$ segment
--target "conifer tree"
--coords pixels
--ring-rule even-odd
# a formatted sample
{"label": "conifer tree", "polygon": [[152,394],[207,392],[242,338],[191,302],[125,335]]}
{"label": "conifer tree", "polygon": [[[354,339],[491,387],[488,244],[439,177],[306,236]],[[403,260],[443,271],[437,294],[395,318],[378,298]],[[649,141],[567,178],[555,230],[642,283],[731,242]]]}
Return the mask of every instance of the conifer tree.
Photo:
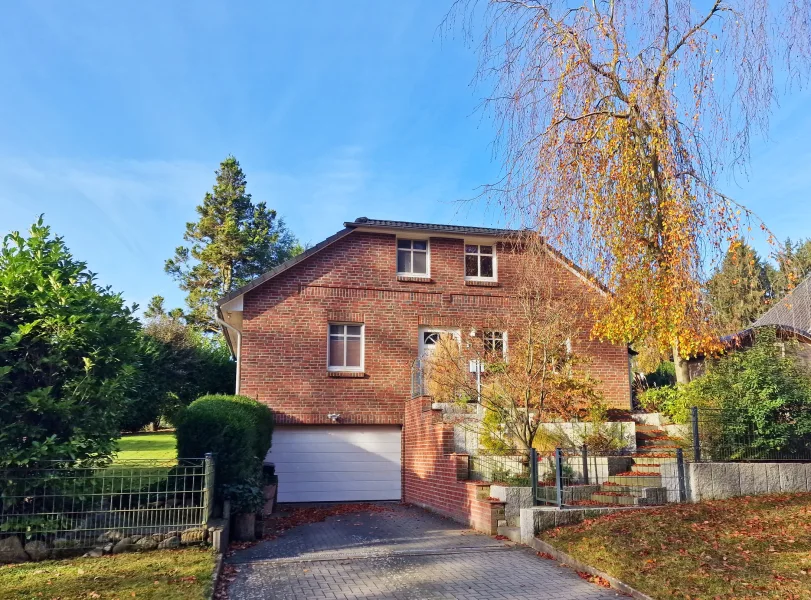
{"label": "conifer tree", "polygon": [[185,244],[178,247],[173,258],[166,261],[165,270],[179,282],[181,289],[187,292],[186,300],[189,310],[185,316],[187,322],[208,331],[218,331],[213,315],[213,306],[216,299],[236,289],[259,275],[300,252],[300,246],[281,218],[263,202],[254,203],[250,194],[246,190],[246,178],[236,158],[230,155],[220,164],[212,191],[206,194],[202,204],[197,207],[198,221],[186,223]]}

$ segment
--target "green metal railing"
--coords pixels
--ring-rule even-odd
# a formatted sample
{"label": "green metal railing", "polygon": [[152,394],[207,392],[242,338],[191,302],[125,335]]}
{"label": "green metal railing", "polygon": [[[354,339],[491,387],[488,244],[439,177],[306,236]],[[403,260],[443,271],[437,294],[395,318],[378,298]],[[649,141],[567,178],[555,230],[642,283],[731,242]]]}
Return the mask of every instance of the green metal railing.
{"label": "green metal railing", "polygon": [[0,469],[0,537],[14,534],[24,540],[41,540],[67,548],[91,548],[106,538],[111,541],[134,535],[146,536],[205,526],[212,512],[214,475],[214,461],[211,455],[198,459],[180,459],[176,461],[126,460],[99,467],[89,467],[66,462],[41,463],[31,468]]}

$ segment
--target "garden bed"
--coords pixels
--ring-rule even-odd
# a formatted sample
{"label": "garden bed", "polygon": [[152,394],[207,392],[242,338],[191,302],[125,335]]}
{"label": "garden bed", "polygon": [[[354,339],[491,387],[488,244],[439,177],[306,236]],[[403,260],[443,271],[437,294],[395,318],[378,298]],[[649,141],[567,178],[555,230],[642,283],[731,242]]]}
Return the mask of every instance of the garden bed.
{"label": "garden bed", "polygon": [[811,494],[778,495],[747,497],[634,511],[618,512],[570,526],[548,530],[539,537],[562,551],[660,600],[695,598],[806,598],[811,596]]}
{"label": "garden bed", "polygon": [[162,551],[140,554],[124,554],[95,559],[78,558],[70,560],[29,563],[18,565],[0,566],[0,598],[7,600],[20,600],[32,598],[59,598],[64,600],[78,598],[97,598],[102,600],[132,598],[162,600],[201,600],[208,597],[214,565],[214,558],[211,550],[194,548],[178,551]]}

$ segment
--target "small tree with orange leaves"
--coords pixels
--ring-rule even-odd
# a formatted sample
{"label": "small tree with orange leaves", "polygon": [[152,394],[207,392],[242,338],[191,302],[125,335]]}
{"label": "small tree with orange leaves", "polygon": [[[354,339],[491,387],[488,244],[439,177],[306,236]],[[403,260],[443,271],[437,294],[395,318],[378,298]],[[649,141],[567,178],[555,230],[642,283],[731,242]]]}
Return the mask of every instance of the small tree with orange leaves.
{"label": "small tree with orange leaves", "polygon": [[[427,391],[437,402],[478,402],[484,414],[484,423],[499,424],[501,431],[487,431],[489,435],[500,438],[503,444],[526,454],[537,443],[543,423],[569,420],[587,415],[595,405],[601,404],[601,397],[597,389],[598,382],[588,374],[588,364],[577,352],[573,342],[584,332],[583,316],[592,297],[584,291],[556,289],[547,251],[541,242],[533,249],[524,244],[517,262],[520,266],[518,289],[509,307],[494,313],[486,328],[476,327],[468,323],[458,323],[462,335],[442,334],[426,366]],[[471,364],[483,366],[479,385],[475,372],[471,373]]]}
{"label": "small tree with orange leaves", "polygon": [[[711,0],[700,4],[690,0],[488,0],[458,0],[468,33],[483,22],[484,33],[480,51],[480,80],[495,89],[485,103],[494,110],[498,125],[497,147],[502,150],[505,168],[502,180],[486,188],[513,218],[534,229],[582,265],[598,274],[614,294],[595,308],[594,336],[619,343],[642,343],[673,352],[680,381],[686,377],[682,357],[718,348],[716,323],[703,291],[707,275],[726,254],[726,246],[750,230],[755,217],[721,190],[718,176],[746,165],[751,132],[765,129],[774,99],[774,57],[783,55],[789,84],[805,81],[811,61],[811,0]],[[452,10],[448,24],[460,11]]]}

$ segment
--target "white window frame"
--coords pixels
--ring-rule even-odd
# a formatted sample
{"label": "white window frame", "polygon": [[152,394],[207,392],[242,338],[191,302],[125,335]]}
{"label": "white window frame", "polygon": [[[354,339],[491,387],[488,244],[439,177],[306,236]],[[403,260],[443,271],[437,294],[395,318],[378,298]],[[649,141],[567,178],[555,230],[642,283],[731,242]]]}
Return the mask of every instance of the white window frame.
{"label": "white window frame", "polygon": [[[395,244],[395,258],[396,276],[409,277],[430,278],[431,268],[431,256],[430,239],[426,238],[412,237],[397,237]],[[413,273],[413,255],[414,251],[413,246],[413,241],[426,242],[426,273]],[[411,263],[412,267],[412,272],[402,272],[397,268],[399,261],[399,242],[406,241],[412,242],[412,247],[410,250],[412,257]],[[417,252],[421,252],[419,249]]]}
{"label": "white window frame", "polygon": [[[428,350],[424,342],[424,335],[427,333],[450,334],[456,338],[457,342],[461,344],[461,332],[459,328],[447,327],[440,327],[420,326],[418,330],[419,334],[418,346],[419,356],[423,358],[427,357],[433,350]],[[432,347],[435,345],[428,345]]]}
{"label": "white window frame", "polygon": [[[463,271],[465,281],[483,281],[490,282],[498,280],[498,273],[497,244],[495,240],[490,241],[474,240],[464,240],[464,248]],[[478,272],[481,273],[481,256],[492,256],[493,268],[493,275],[489,277],[479,275],[475,276],[468,276],[466,273],[467,256],[477,256],[478,262]],[[492,255],[480,253],[480,247],[485,245],[492,247]],[[477,249],[476,253],[468,253],[467,248],[468,245],[475,245]]]}
{"label": "white window frame", "polygon": [[[329,322],[327,325],[327,356],[326,361],[328,372],[365,372],[365,323],[343,322]],[[330,343],[332,335],[330,329],[333,326],[360,326],[361,355],[360,356],[360,366],[330,366]],[[346,362],[346,340],[348,336],[344,328],[343,338],[344,340],[344,365]]]}
{"label": "white window frame", "polygon": [[502,348],[502,357],[506,362],[508,353],[508,332],[503,330],[488,329],[483,331],[482,335],[483,345],[486,347],[488,339],[488,335],[492,336],[494,334],[501,334]]}

